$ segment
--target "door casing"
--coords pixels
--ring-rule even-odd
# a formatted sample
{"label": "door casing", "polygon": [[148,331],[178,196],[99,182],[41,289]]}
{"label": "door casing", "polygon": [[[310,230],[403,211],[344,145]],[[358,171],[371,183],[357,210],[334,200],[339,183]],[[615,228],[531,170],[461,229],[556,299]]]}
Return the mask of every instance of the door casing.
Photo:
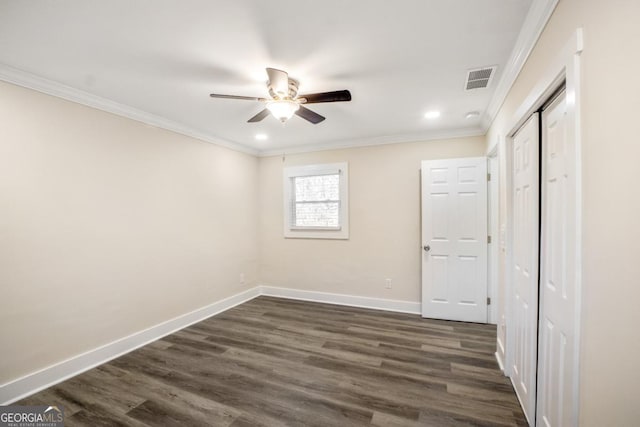
{"label": "door casing", "polygon": [[499,163],[499,154],[496,146],[488,156],[488,164],[487,168],[490,178],[487,191],[488,199],[488,233],[491,239],[488,248],[488,295],[490,302],[488,309],[488,323],[498,325],[498,314],[499,294],[498,290],[500,246],[499,216],[500,212],[499,205],[499,184],[500,180]]}
{"label": "door casing", "polygon": [[[548,67],[539,77],[531,91],[517,110],[507,129],[510,129],[504,142],[504,151],[506,166],[507,220],[506,229],[506,266],[513,264],[513,213],[511,195],[513,183],[512,169],[513,143],[512,138],[525,121],[547,101],[564,81],[566,85],[568,123],[575,146],[575,150],[570,160],[575,171],[575,216],[573,224],[576,231],[573,243],[575,264],[575,305],[574,316],[575,334],[573,340],[574,354],[570,355],[574,374],[571,389],[572,401],[570,426],[577,426],[579,413],[580,365],[580,345],[582,277],[581,238],[582,223],[581,156],[581,120],[580,113],[582,96],[581,91],[581,56],[584,46],[582,29],[578,28]],[[511,304],[507,304],[505,308],[507,335],[504,373],[508,376],[512,375],[511,368],[514,356],[513,315]],[[508,267],[505,276],[508,302],[513,300],[512,290],[513,274]]]}

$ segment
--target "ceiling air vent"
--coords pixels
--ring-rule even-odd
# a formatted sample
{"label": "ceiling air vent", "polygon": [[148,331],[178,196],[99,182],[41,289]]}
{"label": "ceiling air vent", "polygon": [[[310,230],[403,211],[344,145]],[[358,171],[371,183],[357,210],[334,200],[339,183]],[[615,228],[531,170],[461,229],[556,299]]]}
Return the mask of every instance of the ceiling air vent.
{"label": "ceiling air vent", "polygon": [[465,90],[471,90],[475,89],[486,88],[490,84],[497,66],[491,67],[486,67],[478,69],[468,70],[467,75],[465,86]]}

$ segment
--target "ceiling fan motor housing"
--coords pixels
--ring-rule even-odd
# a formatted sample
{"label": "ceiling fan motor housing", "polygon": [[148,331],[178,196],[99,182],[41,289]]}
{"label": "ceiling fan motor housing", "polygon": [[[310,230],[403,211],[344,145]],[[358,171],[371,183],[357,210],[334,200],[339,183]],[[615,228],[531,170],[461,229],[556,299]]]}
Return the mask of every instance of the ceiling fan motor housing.
{"label": "ceiling fan motor housing", "polygon": [[289,78],[288,81],[288,94],[284,97],[275,91],[274,86],[268,81],[268,87],[269,95],[274,99],[285,99],[287,98],[292,100],[295,99],[298,93],[298,88],[299,82],[293,79]]}

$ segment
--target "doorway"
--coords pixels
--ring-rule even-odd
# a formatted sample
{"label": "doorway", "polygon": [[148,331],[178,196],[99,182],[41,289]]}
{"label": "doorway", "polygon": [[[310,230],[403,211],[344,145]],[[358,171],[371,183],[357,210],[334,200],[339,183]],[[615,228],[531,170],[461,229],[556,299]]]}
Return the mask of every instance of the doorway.
{"label": "doorway", "polygon": [[576,425],[577,419],[574,410],[577,404],[577,375],[579,292],[576,271],[578,255],[577,239],[579,232],[576,219],[579,195],[577,184],[577,140],[571,125],[571,108],[564,82],[557,88],[511,137],[511,228],[512,234],[510,263],[512,296],[509,326],[512,330],[510,349],[511,353],[509,375],[530,425],[561,426]]}
{"label": "doorway", "polygon": [[[580,157],[581,55],[583,48],[582,29],[577,29],[549,66],[540,74],[531,91],[516,110],[511,125],[505,128],[507,137],[502,150],[506,163],[506,267],[505,271],[506,323],[507,336],[504,373],[512,380],[530,425],[561,426],[578,426],[579,401],[581,282],[580,271],[581,226],[581,161]],[[516,212],[516,186],[518,140],[523,143],[523,137],[518,135],[534,116],[538,116],[538,150],[529,151],[539,156],[538,188],[540,192],[539,209]],[[534,291],[525,289],[540,305],[533,310],[540,315],[523,318],[522,313],[525,308],[531,313],[532,306],[519,308],[517,296],[518,289],[516,263],[522,262],[522,245],[539,245],[538,270],[539,280]],[[523,242],[518,230],[524,222],[521,215],[536,215],[541,219],[537,234]],[[517,383],[519,378],[527,378],[528,394],[519,393]],[[525,360],[533,361],[529,366],[530,371],[525,373]],[[522,331],[534,331],[535,340]],[[564,82],[564,93],[558,91]]]}

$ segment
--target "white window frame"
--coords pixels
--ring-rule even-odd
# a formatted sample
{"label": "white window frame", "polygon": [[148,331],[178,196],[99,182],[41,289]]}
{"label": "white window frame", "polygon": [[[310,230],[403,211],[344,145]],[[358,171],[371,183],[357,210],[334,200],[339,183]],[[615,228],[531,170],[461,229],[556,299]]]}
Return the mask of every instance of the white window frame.
{"label": "white window frame", "polygon": [[[349,239],[348,178],[348,162],[341,162],[339,163],[308,165],[286,167],[283,172],[284,226],[284,238],[290,238],[340,239]],[[333,174],[340,174],[339,192],[340,196],[340,204],[339,213],[340,223],[339,227],[307,227],[291,226],[292,214],[291,206],[294,201],[294,196],[292,184],[292,179],[298,177],[324,175],[330,175]]]}

